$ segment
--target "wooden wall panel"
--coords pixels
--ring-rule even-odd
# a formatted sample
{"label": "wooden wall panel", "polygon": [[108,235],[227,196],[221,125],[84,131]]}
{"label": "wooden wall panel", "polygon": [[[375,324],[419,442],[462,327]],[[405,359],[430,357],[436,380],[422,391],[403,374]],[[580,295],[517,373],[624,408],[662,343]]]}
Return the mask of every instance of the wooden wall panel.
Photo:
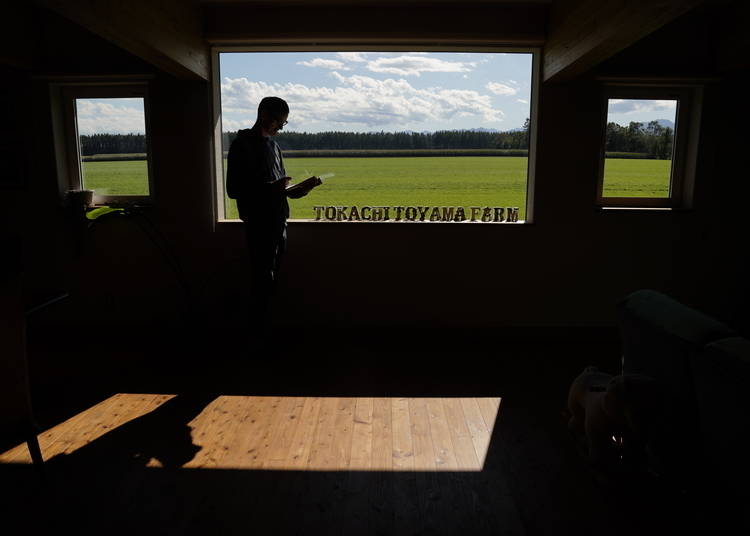
{"label": "wooden wall panel", "polygon": [[196,4],[179,0],[131,0],[127,2],[112,0],[36,0],[39,4],[78,24],[178,78],[209,80],[210,66],[208,47],[203,39],[200,12]]}
{"label": "wooden wall panel", "polygon": [[353,42],[359,43],[396,41],[405,43],[430,40],[437,44],[488,42],[503,45],[537,46],[543,44],[546,6],[537,4],[500,6],[464,4],[459,6],[411,4],[407,6],[389,5],[386,9],[381,6],[356,6],[346,5],[319,7],[307,5],[282,6],[264,5],[204,5],[205,34],[208,41],[215,44],[302,43],[311,44]]}
{"label": "wooden wall panel", "polygon": [[613,0],[605,2],[598,0],[576,0],[554,5],[550,15],[550,31],[544,48],[543,81],[563,81],[581,74],[700,4],[705,0]]}

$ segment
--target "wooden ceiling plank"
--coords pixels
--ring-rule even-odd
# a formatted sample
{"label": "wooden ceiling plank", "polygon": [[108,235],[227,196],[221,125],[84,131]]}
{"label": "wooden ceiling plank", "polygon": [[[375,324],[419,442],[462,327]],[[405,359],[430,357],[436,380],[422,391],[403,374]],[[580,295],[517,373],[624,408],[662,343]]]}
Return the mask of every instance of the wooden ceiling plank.
{"label": "wooden ceiling plank", "polygon": [[208,46],[203,39],[200,9],[196,3],[182,0],[131,0],[127,1],[109,0],[35,0],[38,4],[70,20],[166,72],[183,79],[208,80],[210,73],[210,58]]}
{"label": "wooden ceiling plank", "polygon": [[546,8],[545,4],[463,4],[459,7],[445,4],[430,5],[422,4],[389,5],[386,9],[378,5],[342,5],[334,10],[303,4],[293,6],[241,4],[204,4],[205,37],[209,43],[220,45],[245,45],[275,43],[312,44],[387,44],[396,42],[415,45],[429,43],[437,45],[490,44],[501,46],[542,46],[544,38]]}
{"label": "wooden ceiling plank", "polygon": [[706,0],[613,0],[605,2],[601,0],[579,0],[552,5],[548,37],[544,48],[543,77],[544,82],[569,80],[585,72],[649,34],[704,2]]}

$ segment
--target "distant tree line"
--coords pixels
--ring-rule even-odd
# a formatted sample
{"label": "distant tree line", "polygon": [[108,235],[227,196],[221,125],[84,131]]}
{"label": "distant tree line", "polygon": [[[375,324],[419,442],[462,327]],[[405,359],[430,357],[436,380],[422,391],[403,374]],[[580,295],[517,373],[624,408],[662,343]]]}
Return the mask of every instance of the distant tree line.
{"label": "distant tree line", "polygon": [[426,133],[410,132],[380,132],[370,133],[332,132],[308,133],[287,132],[278,134],[276,139],[283,150],[415,150],[438,149],[490,149],[494,148],[517,149],[526,149],[528,145],[526,132],[507,132],[499,133],[465,130],[451,130]]}
{"label": "distant tree line", "polygon": [[90,135],[80,135],[80,148],[82,156],[86,156],[100,154],[115,154],[146,153],[147,151],[145,134],[117,134],[101,133]]}
{"label": "distant tree line", "polygon": [[[529,119],[521,129],[503,132],[464,130],[444,130],[433,132],[371,132],[365,133],[334,131],[316,133],[298,132],[281,132],[275,137],[283,150],[400,150],[491,149],[528,150]],[[673,129],[660,125],[656,120],[645,124],[633,121],[627,126],[621,126],[613,122],[608,123],[606,130],[605,152],[610,153],[631,153],[659,159],[670,159],[674,137]],[[103,134],[80,135],[82,155],[147,153],[146,139],[144,134]],[[225,152],[237,134],[236,130],[222,134]]]}
{"label": "distant tree line", "polygon": [[[471,130],[444,130],[432,132],[369,132],[365,133],[333,131],[315,133],[299,132],[280,132],[275,138],[283,150],[412,150],[435,149],[528,149],[528,128],[529,120],[527,119],[522,129],[504,132],[495,132]],[[224,150],[226,150],[237,135],[236,131],[223,133]]]}
{"label": "distant tree line", "polygon": [[[464,130],[446,130],[426,133],[410,132],[375,132],[365,133],[334,131],[316,133],[298,132],[280,132],[275,139],[284,150],[411,150],[434,149],[528,149],[528,120],[523,130],[503,132],[495,132]],[[102,134],[81,135],[81,155],[147,153],[146,140],[143,134]],[[229,146],[238,133],[236,131],[223,133],[224,151],[228,150]]]}
{"label": "distant tree line", "polygon": [[639,122],[630,122],[628,126],[622,126],[613,122],[608,123],[606,128],[605,151],[612,153],[640,153],[656,159],[671,159],[674,133],[672,128],[662,126],[656,121],[651,121],[646,124]]}

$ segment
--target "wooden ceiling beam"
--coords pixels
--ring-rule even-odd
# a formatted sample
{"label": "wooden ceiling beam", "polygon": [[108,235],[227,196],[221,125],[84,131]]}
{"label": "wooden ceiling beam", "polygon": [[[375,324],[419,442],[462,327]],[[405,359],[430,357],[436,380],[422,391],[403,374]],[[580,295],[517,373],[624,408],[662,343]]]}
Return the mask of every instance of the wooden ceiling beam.
{"label": "wooden ceiling beam", "polygon": [[34,27],[34,23],[31,11],[28,5],[12,2],[3,7],[3,27],[0,33],[0,64],[22,69],[31,69],[34,64],[33,46],[29,46],[28,37]]}
{"label": "wooden ceiling beam", "polygon": [[507,46],[541,46],[544,40],[546,4],[479,4],[471,2],[459,5],[418,3],[374,5],[345,4],[330,10],[306,3],[292,5],[258,4],[205,4],[203,8],[206,40],[211,44],[224,45],[253,45],[289,43],[303,45],[339,44],[374,45],[399,43],[420,45],[456,46],[473,44]]}
{"label": "wooden ceiling beam", "polygon": [[574,0],[555,3],[551,11],[548,37],[544,47],[543,78],[544,82],[569,80],[585,72],[681,15],[701,4],[706,0]]}
{"label": "wooden ceiling beam", "polygon": [[166,72],[183,79],[208,80],[210,73],[210,58],[208,46],[204,40],[199,6],[195,2],[180,0],[35,0],[38,4],[70,20]]}

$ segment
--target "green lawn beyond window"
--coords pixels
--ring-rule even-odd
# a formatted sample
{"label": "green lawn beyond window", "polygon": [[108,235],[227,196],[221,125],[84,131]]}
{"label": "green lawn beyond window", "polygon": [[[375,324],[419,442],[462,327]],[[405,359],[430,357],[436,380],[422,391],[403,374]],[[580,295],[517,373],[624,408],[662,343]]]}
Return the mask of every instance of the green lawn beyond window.
{"label": "green lawn beyond window", "polygon": [[[287,158],[285,162],[288,174],[298,181],[310,175],[335,174],[304,198],[290,201],[292,219],[314,219],[313,205],[334,206],[483,206],[520,207],[519,219],[525,219],[527,158],[523,157],[469,157]],[[606,159],[604,197],[667,197],[669,193],[669,172],[671,160]],[[145,161],[99,161],[84,163],[85,187],[110,195],[148,195],[148,185]],[[226,218],[231,219],[238,218],[234,201],[226,199]]]}
{"label": "green lawn beyond window", "polygon": [[640,159],[623,159],[607,158],[605,162],[603,197],[628,197],[651,198],[669,198],[671,160]]}
{"label": "green lawn beyond window", "polygon": [[[291,219],[314,219],[313,205],[334,206],[485,206],[520,207],[519,220],[524,218],[525,210],[527,157],[403,157],[341,158],[289,158],[285,160],[287,173],[297,181],[312,175],[335,174],[304,198],[290,201]],[[237,218],[235,202],[227,200],[227,218]]]}
{"label": "green lawn beyond window", "polygon": [[147,160],[137,161],[85,161],[81,163],[83,175],[83,188],[92,189],[101,195],[128,195],[132,196],[149,195]]}

